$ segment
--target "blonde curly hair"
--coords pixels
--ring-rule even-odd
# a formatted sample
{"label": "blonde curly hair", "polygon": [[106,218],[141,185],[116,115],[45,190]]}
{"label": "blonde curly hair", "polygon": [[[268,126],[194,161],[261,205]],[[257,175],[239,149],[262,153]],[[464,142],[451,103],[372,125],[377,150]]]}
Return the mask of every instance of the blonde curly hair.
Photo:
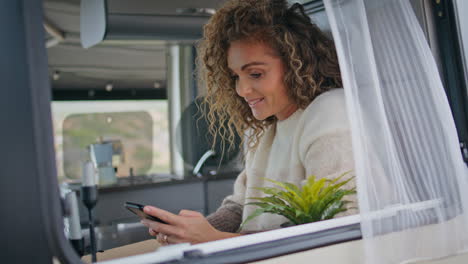
{"label": "blonde curly hair", "polygon": [[204,36],[198,45],[198,55],[197,64],[199,72],[199,85],[207,90],[200,108],[209,123],[209,130],[214,139],[213,146],[220,137],[223,144],[227,141],[231,148],[237,136],[247,139],[249,149],[254,149],[266,128],[278,121],[274,115],[264,120],[256,120],[250,108],[245,100],[236,93],[235,82],[231,76],[227,61],[227,55],[230,43],[241,40],[262,42],[273,48],[281,59],[285,69],[284,80],[288,96],[301,109],[306,108],[317,96],[325,91],[342,86],[340,71],[333,41],[314,24],[306,14],[301,4],[295,4],[288,8],[287,0],[230,0],[212,16],[204,28]]}

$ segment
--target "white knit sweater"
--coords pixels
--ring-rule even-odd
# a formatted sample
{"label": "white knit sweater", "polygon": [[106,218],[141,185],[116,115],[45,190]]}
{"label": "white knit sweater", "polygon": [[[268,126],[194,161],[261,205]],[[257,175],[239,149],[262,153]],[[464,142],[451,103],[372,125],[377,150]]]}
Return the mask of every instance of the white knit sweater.
{"label": "white knit sweater", "polygon": [[[285,120],[279,121],[274,125],[268,128],[260,140],[257,148],[252,152],[247,153],[245,170],[239,175],[235,182],[233,194],[225,198],[222,205],[217,212],[207,218],[217,228],[223,231],[234,232],[241,222],[251,214],[257,208],[251,205],[243,206],[252,200],[246,198],[265,196],[261,191],[254,189],[254,187],[270,187],[275,185],[261,178],[266,178],[293,183],[297,185],[302,184],[308,176],[314,175],[318,178],[326,177],[331,179],[347,171],[353,171],[354,166],[351,143],[349,124],[346,111],[344,93],[343,89],[335,89],[319,95],[305,110],[298,110]],[[279,228],[281,224],[289,221],[282,216],[271,214],[262,214],[246,224],[241,232],[255,232]],[[344,215],[356,213],[356,210],[349,210]],[[356,183],[352,181],[345,187],[353,187]],[[354,202],[351,206],[356,207],[355,197],[350,197]]]}

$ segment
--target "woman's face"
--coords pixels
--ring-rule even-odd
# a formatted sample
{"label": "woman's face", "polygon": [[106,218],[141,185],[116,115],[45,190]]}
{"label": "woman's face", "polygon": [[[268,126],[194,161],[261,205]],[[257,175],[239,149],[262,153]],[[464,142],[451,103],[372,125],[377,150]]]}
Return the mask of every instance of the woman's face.
{"label": "woman's face", "polygon": [[284,83],[284,66],[280,58],[276,55],[274,50],[267,45],[260,42],[246,41],[236,41],[231,43],[228,53],[228,66],[236,83],[236,91],[238,95],[244,98],[250,107],[255,118],[259,120],[263,120],[274,115],[280,120],[286,119],[297,110],[297,106],[288,98],[286,91],[287,89]]}

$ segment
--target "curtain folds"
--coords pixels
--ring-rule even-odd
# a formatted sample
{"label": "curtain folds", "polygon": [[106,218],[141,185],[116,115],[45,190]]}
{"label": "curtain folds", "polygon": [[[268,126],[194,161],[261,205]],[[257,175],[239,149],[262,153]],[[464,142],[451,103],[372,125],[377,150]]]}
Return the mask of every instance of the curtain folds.
{"label": "curtain folds", "polygon": [[352,129],[360,210],[362,219],[362,229],[366,252],[367,263],[402,263],[407,261],[441,257],[468,250],[468,170],[462,159],[456,129],[435,61],[411,6],[408,0],[324,0],[339,57]]}

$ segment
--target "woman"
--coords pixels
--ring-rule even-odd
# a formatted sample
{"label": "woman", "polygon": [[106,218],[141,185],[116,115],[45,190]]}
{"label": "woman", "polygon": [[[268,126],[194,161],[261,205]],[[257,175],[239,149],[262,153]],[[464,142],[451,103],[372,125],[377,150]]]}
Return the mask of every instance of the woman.
{"label": "woman", "polygon": [[[333,178],[353,168],[350,134],[345,108],[344,96],[341,83],[339,68],[333,42],[311,22],[299,3],[289,7],[285,0],[231,0],[215,13],[204,29],[204,38],[199,47],[201,74],[207,92],[205,103],[210,109],[206,115],[211,124],[210,131],[232,142],[236,132],[247,139],[246,167],[235,182],[233,194],[225,198],[221,207],[213,214],[205,218],[198,212],[183,210],[178,215],[150,206],[145,206],[145,211],[166,221],[169,225],[143,220],[151,235],[157,235],[160,242],[166,244],[186,242],[199,243],[237,236],[241,234],[278,228],[286,219],[277,215],[267,214],[261,215],[248,223],[237,233],[240,223],[255,210],[255,206],[243,206],[248,202],[247,197],[259,197],[262,193],[252,187],[270,186],[263,178],[300,184],[309,176]],[[214,122],[227,125],[219,127],[214,126]]]}

